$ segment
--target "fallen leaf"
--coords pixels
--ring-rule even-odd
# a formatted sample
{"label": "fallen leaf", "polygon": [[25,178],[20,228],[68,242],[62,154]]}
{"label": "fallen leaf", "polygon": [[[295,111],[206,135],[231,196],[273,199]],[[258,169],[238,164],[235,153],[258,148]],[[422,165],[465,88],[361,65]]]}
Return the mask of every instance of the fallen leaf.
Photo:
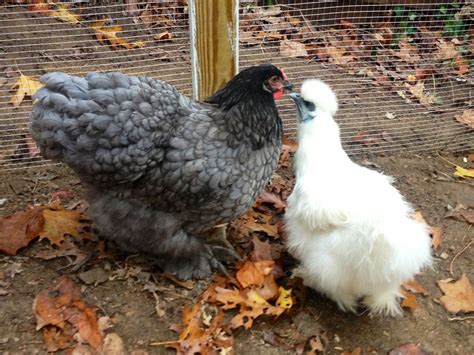
{"label": "fallen leaf", "polygon": [[416,68],[415,71],[415,75],[418,80],[424,79],[434,74],[435,73],[435,69],[433,68],[429,68],[423,67],[421,68]]}
{"label": "fallen leaf", "polygon": [[184,288],[189,290],[193,289],[194,285],[194,284],[193,280],[189,280],[183,281],[178,279],[173,275],[169,273],[161,273],[160,275],[178,285]]}
{"label": "fallen leaf", "polygon": [[51,244],[59,246],[65,239],[64,238],[67,234],[77,238],[80,234],[80,227],[81,225],[80,220],[82,217],[80,211],[69,210],[65,210],[58,206],[59,208],[52,207],[54,208],[47,207],[43,209],[44,226],[39,235],[41,240],[45,238],[49,240]]}
{"label": "fallen leaf", "polygon": [[127,353],[125,347],[124,343],[121,337],[116,333],[110,333],[105,336],[103,344],[102,354],[120,355],[124,355]]}
{"label": "fallen leaf", "polygon": [[465,312],[474,312],[474,290],[465,274],[462,274],[459,280],[454,282],[450,279],[445,280],[441,280],[437,282],[438,285],[445,295],[440,298],[440,301],[447,310],[452,313]]}
{"label": "fallen leaf", "polygon": [[415,280],[409,280],[411,281],[406,281],[402,283],[402,285],[406,290],[411,292],[414,293],[420,293],[425,296],[429,296],[431,294],[426,289]]}
{"label": "fallen leaf", "polygon": [[402,345],[389,351],[388,355],[430,355],[422,349],[420,344],[408,343],[403,345]]}
{"label": "fallen leaf", "polygon": [[417,302],[416,297],[415,295],[406,291],[402,289],[401,288],[401,292],[403,296],[403,298],[401,304],[400,304],[402,308],[416,309],[418,306]]}
{"label": "fallen leaf", "polygon": [[426,106],[430,106],[432,104],[436,102],[436,97],[428,92],[425,92],[425,87],[423,82],[419,80],[415,85],[411,85],[407,83],[405,83],[406,88],[412,93],[412,95],[416,97],[422,105]]}
{"label": "fallen leaf", "polygon": [[465,124],[471,128],[474,129],[474,110],[472,109],[467,109],[469,110],[465,110],[461,115],[455,115],[455,119],[459,122]]}
{"label": "fallen leaf", "polygon": [[50,12],[50,7],[48,3],[47,3],[43,0],[31,0],[31,1],[28,6],[28,10],[32,12],[36,12],[46,14],[48,15]]}
{"label": "fallen leaf", "polygon": [[79,15],[75,14],[69,10],[63,5],[62,4],[58,4],[54,10],[50,11],[50,15],[55,17],[61,20],[61,21],[75,23],[79,23],[80,18]]}
{"label": "fallen leaf", "polygon": [[[83,302],[80,297],[80,289],[67,275],[61,276],[56,284],[50,288],[40,291],[36,296],[33,305],[33,309],[36,316],[37,323],[36,330],[53,327],[64,333],[65,336],[71,339],[80,339],[80,342],[89,344],[94,350],[101,351],[103,341],[95,311],[91,306]],[[61,341],[65,341],[63,336]]]}
{"label": "fallen leaf", "polygon": [[456,49],[455,45],[451,42],[447,42],[443,39],[439,39],[437,43],[437,52],[435,52],[435,56],[437,59],[444,60],[453,59],[459,55],[459,53]]}
{"label": "fallen leaf", "polygon": [[380,139],[376,137],[372,136],[366,132],[361,130],[359,130],[352,138],[353,141],[357,143],[363,144],[368,146],[378,144],[380,143]]}
{"label": "fallen leaf", "polygon": [[293,350],[293,346],[292,346],[285,341],[285,339],[278,334],[271,331],[265,330],[263,333],[263,340],[267,343],[276,347],[280,347],[286,350]]}
{"label": "fallen leaf", "polygon": [[463,210],[460,213],[466,220],[468,223],[473,224],[474,224],[474,209],[467,208]]}
{"label": "fallen leaf", "polygon": [[420,56],[419,56],[417,47],[408,43],[406,40],[403,40],[399,42],[399,51],[393,51],[394,56],[395,55],[406,62],[411,63],[415,63],[420,61]]}
{"label": "fallen leaf", "polygon": [[325,353],[328,342],[329,342],[325,332],[321,333],[323,334],[312,336],[308,341],[309,347],[309,351],[305,354],[308,355],[313,355]]}
{"label": "fallen leaf", "polygon": [[20,73],[20,78],[12,85],[11,89],[17,88],[17,91],[10,101],[14,107],[19,107],[26,95],[30,96],[30,97],[36,93],[36,91],[42,87],[42,84],[36,79],[32,78]]}
{"label": "fallen leaf", "polygon": [[41,233],[44,223],[44,219],[42,213],[43,207],[35,207],[26,211],[18,212],[11,216],[0,218],[0,251],[9,255],[16,255],[17,251],[26,246]]}
{"label": "fallen leaf", "polygon": [[280,43],[280,54],[285,57],[295,58],[298,57],[304,57],[308,56],[308,54],[306,50],[306,46],[302,43],[294,41],[288,40],[282,40]]}
{"label": "fallen leaf", "polygon": [[276,224],[270,224],[272,217],[271,215],[268,215],[257,212],[251,209],[245,217],[246,222],[243,226],[242,231],[243,234],[250,234],[253,232],[261,232],[271,237],[275,237],[275,238],[279,236],[278,225]]}
{"label": "fallen leaf", "polygon": [[280,307],[287,309],[290,309],[293,305],[292,295],[291,297],[292,290],[291,289],[287,290],[283,287],[279,287],[279,296],[275,304]]}
{"label": "fallen leaf", "polygon": [[264,280],[265,276],[269,275],[272,271],[274,260],[267,260],[265,261],[258,261],[254,262],[250,261],[246,261],[242,267],[238,270],[236,274],[236,278],[239,282],[242,287],[246,288],[250,286],[255,286],[259,287],[263,285]]}
{"label": "fallen leaf", "polygon": [[340,354],[341,355],[361,355],[362,351],[362,348],[361,347],[357,347],[355,348],[351,351],[345,351]]}
{"label": "fallen leaf", "polygon": [[415,83],[417,80],[416,76],[411,74],[409,75],[407,75],[406,80],[407,82],[411,83]]}
{"label": "fallen leaf", "polygon": [[272,260],[271,251],[271,246],[269,242],[267,241],[263,242],[257,237],[253,237],[252,242],[254,247],[250,256],[250,260],[255,261]]}
{"label": "fallen leaf", "polygon": [[460,177],[470,177],[474,178],[474,169],[467,169],[457,166],[456,167],[456,171],[455,169],[454,175]]}
{"label": "fallen leaf", "polygon": [[[175,349],[178,354],[188,355],[195,354],[207,354],[222,353],[224,354],[233,348],[234,341],[232,336],[225,333],[223,329],[224,325],[224,315],[221,311],[210,321],[209,326],[206,326],[203,317],[203,312],[201,307],[201,303],[197,303],[191,308],[186,304],[183,310],[183,320],[178,340],[174,344],[169,342],[165,342],[166,346]],[[162,345],[162,343],[151,343],[150,345],[155,346]]]}
{"label": "fallen leaf", "polygon": [[460,76],[465,74],[469,72],[469,63],[467,59],[463,57],[459,56],[455,58],[455,63],[458,68],[456,71],[456,74]]}
{"label": "fallen leaf", "polygon": [[74,342],[71,336],[67,334],[60,329],[56,327],[47,327],[43,329],[43,338],[45,343],[47,347],[47,352],[55,352],[59,350],[62,350],[73,347]]}
{"label": "fallen leaf", "polygon": [[49,260],[60,257],[68,257],[73,256],[75,258],[71,265],[81,265],[84,261],[88,259],[89,253],[82,249],[78,248],[74,242],[69,239],[64,240],[57,248],[51,249],[47,249],[33,252],[32,256],[38,258],[45,260]]}
{"label": "fallen leaf", "polygon": [[434,250],[438,250],[440,247],[442,243],[444,234],[443,229],[440,227],[430,227],[430,235],[432,239],[432,243]]}
{"label": "fallen leaf", "polygon": [[154,39],[158,41],[170,41],[172,38],[172,33],[168,31],[165,31],[153,36],[153,40]]}
{"label": "fallen leaf", "polygon": [[121,46],[129,49],[138,48],[142,48],[146,45],[141,41],[130,42],[118,36],[118,32],[122,31],[122,26],[116,25],[111,26],[107,26],[107,20],[99,20],[101,21],[94,22],[91,26],[92,29],[94,29],[96,37],[101,44],[105,44],[106,39],[109,42],[112,48],[116,48],[117,46]]}

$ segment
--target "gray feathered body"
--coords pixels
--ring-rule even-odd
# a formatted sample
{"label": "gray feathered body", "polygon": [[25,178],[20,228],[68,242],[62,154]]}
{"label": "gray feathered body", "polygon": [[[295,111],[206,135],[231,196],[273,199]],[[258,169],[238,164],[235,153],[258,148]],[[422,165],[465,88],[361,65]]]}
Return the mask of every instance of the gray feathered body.
{"label": "gray feathered body", "polygon": [[[206,252],[207,247],[194,238],[196,234],[241,215],[248,209],[266,184],[277,164],[281,142],[281,121],[273,108],[258,108],[266,101],[250,100],[239,109],[234,106],[223,108],[219,104],[193,101],[182,95],[172,86],[165,82],[145,77],[136,77],[115,73],[102,74],[90,73],[84,79],[61,73],[49,73],[40,78],[44,85],[36,94],[31,119],[30,131],[45,158],[62,161],[76,171],[88,186],[91,216],[101,232],[128,250],[148,252],[163,257],[176,263]],[[207,268],[205,259],[199,258],[190,268]]]}

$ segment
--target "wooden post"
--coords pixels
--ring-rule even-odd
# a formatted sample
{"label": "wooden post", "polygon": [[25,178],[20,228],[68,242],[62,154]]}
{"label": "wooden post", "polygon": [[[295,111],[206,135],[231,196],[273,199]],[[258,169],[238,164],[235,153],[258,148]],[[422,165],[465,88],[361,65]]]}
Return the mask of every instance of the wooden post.
{"label": "wooden post", "polygon": [[193,90],[193,97],[198,100],[203,100],[213,94],[238,72],[238,14],[239,0],[189,0],[189,8],[192,70]]}

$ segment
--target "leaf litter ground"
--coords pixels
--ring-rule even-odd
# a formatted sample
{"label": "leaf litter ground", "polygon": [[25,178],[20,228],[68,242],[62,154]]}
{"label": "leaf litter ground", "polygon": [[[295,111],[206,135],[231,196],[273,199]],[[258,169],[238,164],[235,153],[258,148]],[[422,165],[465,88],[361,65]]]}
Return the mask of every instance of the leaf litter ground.
{"label": "leaf litter ground", "polygon": [[[63,167],[46,169],[27,173],[21,179],[4,176],[0,191],[7,201],[3,208],[3,217],[26,209],[28,204],[39,203],[50,207],[42,211],[44,220],[52,213],[59,213],[58,223],[49,226],[51,231],[65,230],[67,235],[59,236],[56,232],[54,241],[36,240],[13,256],[4,256],[0,261],[0,300],[3,306],[0,345],[2,351],[29,351],[75,347],[79,350],[99,348],[103,346],[122,346],[129,350],[143,350],[149,353],[173,353],[171,346],[184,352],[199,348],[203,353],[234,348],[234,353],[319,353],[323,350],[337,354],[375,351],[381,354],[407,343],[414,343],[406,349],[416,348],[417,342],[424,351],[447,351],[466,352],[473,347],[468,338],[472,313],[468,313],[473,288],[465,280],[474,280],[470,266],[473,248],[466,247],[473,237],[468,221],[474,198],[472,179],[453,176],[454,168],[445,160],[470,168],[463,160],[455,157],[414,157],[372,158],[364,163],[379,166],[384,172],[397,176],[397,185],[415,205],[427,222],[443,230],[443,237],[437,251],[436,270],[428,270],[413,281],[404,284],[403,292],[407,294],[405,316],[399,319],[384,319],[340,313],[332,303],[314,292],[305,289],[287,274],[293,263],[286,255],[282,244],[281,213],[291,180],[291,160],[281,162],[289,167],[278,171],[271,186],[248,215],[230,225],[229,232],[233,245],[241,254],[249,256],[231,274],[233,278],[182,283],[154,268],[148,259],[142,256],[122,254],[103,242],[91,241],[87,231],[75,228],[88,221],[79,220],[74,212],[86,208],[81,200],[82,188],[76,177]],[[33,303],[38,308],[38,299],[55,303],[61,311],[51,313],[64,318],[60,326],[48,324],[39,329],[38,312],[32,311]],[[109,327],[104,330],[93,323],[107,316]],[[66,303],[61,295],[66,282],[72,295]],[[94,330],[87,342],[81,332]],[[285,297],[285,290],[291,290],[291,298]],[[50,206],[52,194],[57,197]]]}

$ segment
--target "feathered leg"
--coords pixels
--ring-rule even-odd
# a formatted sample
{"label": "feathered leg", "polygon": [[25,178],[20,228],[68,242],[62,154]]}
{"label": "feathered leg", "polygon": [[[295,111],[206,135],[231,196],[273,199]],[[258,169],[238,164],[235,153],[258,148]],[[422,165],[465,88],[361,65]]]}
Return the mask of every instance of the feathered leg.
{"label": "feathered leg", "polygon": [[89,195],[90,207],[90,215],[101,235],[117,243],[120,248],[128,252],[140,252],[150,254],[158,258],[157,262],[165,271],[175,274],[179,279],[204,278],[210,275],[215,270],[225,273],[225,268],[221,262],[228,260],[229,253],[225,247],[213,246],[205,243],[196,237],[186,232],[182,229],[183,222],[174,214],[155,210],[136,201],[122,199],[95,191]]}

